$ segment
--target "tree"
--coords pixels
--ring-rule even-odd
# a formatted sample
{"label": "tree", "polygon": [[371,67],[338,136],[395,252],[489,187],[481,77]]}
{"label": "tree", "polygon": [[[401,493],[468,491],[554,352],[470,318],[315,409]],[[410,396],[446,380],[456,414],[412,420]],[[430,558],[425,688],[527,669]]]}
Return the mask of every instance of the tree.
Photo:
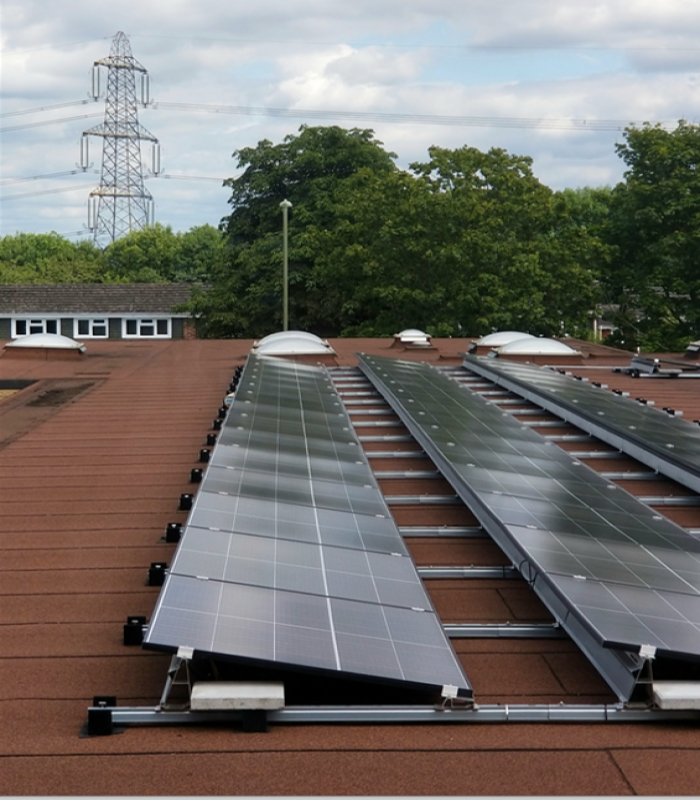
{"label": "tree", "polygon": [[118,279],[133,282],[155,282],[206,281],[211,271],[215,270],[223,259],[224,241],[220,231],[209,225],[195,227],[185,233],[174,233],[171,227],[158,224],[130,234],[114,241],[105,249],[105,259],[111,273]]}
{"label": "tree", "polygon": [[597,237],[573,221],[569,207],[533,176],[530,159],[493,149],[486,153],[467,146],[454,150],[432,147],[429,162],[412,165],[410,173],[373,174],[362,170],[339,186],[332,200],[337,220],[326,230],[309,227],[299,241],[316,254],[314,285],[323,286],[327,301],[344,335],[388,335],[406,327],[419,327],[435,335],[456,335],[512,328],[550,335],[566,332],[585,336],[595,295]]}
{"label": "tree", "polygon": [[647,350],[681,350],[700,335],[700,274],[697,263],[700,240],[700,127],[680,121],[675,131],[667,131],[657,124],[625,129],[625,143],[617,145],[617,151],[627,166],[625,180],[613,189],[609,224],[606,232],[609,243],[614,247],[614,256],[604,276],[605,299],[617,308],[612,320],[620,327],[611,340],[631,349],[639,346]]}
{"label": "tree", "polygon": [[604,252],[596,227],[604,200],[577,192],[571,197],[555,194],[533,175],[531,159],[494,148],[486,153],[467,146],[453,150],[431,147],[428,161],[401,172],[369,131],[302,127],[299,136],[287,136],[279,146],[266,141],[234,153],[243,172],[231,181],[233,213],[222,222],[230,260],[213,274],[214,290],[196,296],[188,309],[207,320],[209,334],[258,337],[282,326],[282,241],[280,201],[287,198],[293,205],[290,226],[290,324],[323,335],[389,335],[407,327],[419,327],[435,335],[460,335],[512,328],[548,335],[567,333],[586,336],[597,297],[598,266]]}
{"label": "tree", "polygon": [[104,282],[108,280],[102,251],[90,242],[84,241],[73,243],[53,232],[48,234],[19,233],[13,236],[9,235],[0,239],[0,283],[48,284],[57,283]]}
{"label": "tree", "polygon": [[192,310],[206,318],[210,335],[259,336],[282,327],[282,218],[279,203],[285,199],[291,201],[289,249],[290,325],[325,334],[332,332],[336,323],[329,311],[322,287],[314,283],[315,252],[300,244],[302,233],[309,226],[326,230],[336,218],[333,199],[337,187],[361,169],[386,174],[395,171],[394,154],[386,152],[370,130],[301,126],[298,135],[288,135],[279,145],[263,139],[256,147],[239,149],[234,154],[242,174],[225,182],[230,188],[232,213],[222,221],[221,228],[226,239],[227,260],[212,273],[215,289],[193,301]]}

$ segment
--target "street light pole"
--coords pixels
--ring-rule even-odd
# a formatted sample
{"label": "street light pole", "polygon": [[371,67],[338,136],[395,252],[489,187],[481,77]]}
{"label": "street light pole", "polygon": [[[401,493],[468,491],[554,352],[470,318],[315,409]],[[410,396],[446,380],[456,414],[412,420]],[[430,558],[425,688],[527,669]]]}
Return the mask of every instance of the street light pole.
{"label": "street light pole", "polygon": [[288,210],[292,207],[292,203],[285,199],[280,204],[283,216],[283,330],[288,331]]}

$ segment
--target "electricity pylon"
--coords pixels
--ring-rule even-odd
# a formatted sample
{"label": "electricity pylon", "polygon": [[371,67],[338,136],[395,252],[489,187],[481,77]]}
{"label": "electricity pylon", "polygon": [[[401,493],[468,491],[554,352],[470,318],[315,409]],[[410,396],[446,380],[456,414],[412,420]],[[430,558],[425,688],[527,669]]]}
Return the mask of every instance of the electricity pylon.
{"label": "electricity pylon", "polygon": [[153,174],[160,172],[160,156],[158,139],[139,124],[136,91],[136,73],[140,73],[140,105],[148,106],[148,72],[132,55],[129,41],[124,33],[118,32],[112,42],[109,57],[94,61],[91,96],[96,100],[100,97],[100,66],[108,69],[104,123],[83,132],[81,146],[81,168],[88,169],[88,136],[98,136],[103,138],[102,162],[100,185],[89,194],[88,227],[93,233],[95,244],[104,247],[123,235],[143,229],[153,222],[153,198],[145,187],[141,158],[141,140],[152,142]]}

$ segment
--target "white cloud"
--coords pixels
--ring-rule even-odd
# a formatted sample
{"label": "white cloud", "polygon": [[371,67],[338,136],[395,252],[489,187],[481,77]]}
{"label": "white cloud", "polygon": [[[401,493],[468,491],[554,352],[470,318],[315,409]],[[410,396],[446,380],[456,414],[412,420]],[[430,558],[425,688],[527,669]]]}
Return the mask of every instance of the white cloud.
{"label": "white cloud", "polygon": [[[3,0],[2,53],[2,129],[69,116],[79,119],[3,133],[0,178],[32,177],[32,181],[4,186],[2,196],[33,195],[1,202],[0,236],[19,229],[77,231],[84,220],[88,189],[73,187],[100,181],[95,174],[41,180],[37,176],[74,170],[82,132],[101,120],[78,117],[103,111],[102,102],[10,117],[8,113],[86,99],[93,62],[108,55],[113,37],[119,29],[129,35],[134,56],[150,73],[152,98],[164,105],[139,112],[142,124],[161,140],[164,168],[169,175],[228,177],[235,173],[234,151],[265,138],[277,142],[304,123],[372,127],[388,149],[398,153],[401,165],[426,158],[429,145],[456,147],[467,144],[486,150],[493,146],[533,157],[535,174],[554,188],[618,182],[624,169],[613,149],[622,132],[435,125],[389,122],[382,114],[643,121],[695,119],[700,79],[700,52],[694,38],[700,22],[700,5],[684,0],[536,0],[404,1],[262,0],[250,7],[217,0],[202,3],[191,0],[124,0],[113,6],[78,0]],[[227,211],[228,192],[213,181],[148,180],[159,220],[180,230],[206,222],[216,224]],[[246,107],[351,112],[368,115],[366,119],[312,119],[203,112],[193,104]],[[100,141],[91,143],[92,158],[99,169]]]}

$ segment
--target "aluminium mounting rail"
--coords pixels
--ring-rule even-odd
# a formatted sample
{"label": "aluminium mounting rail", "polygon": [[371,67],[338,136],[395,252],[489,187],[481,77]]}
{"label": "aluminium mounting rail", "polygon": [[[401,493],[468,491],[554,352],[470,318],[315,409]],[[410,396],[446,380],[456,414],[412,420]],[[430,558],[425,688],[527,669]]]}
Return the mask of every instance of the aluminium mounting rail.
{"label": "aluminium mounting rail", "polygon": [[[632,708],[617,704],[502,704],[489,704],[460,707],[425,705],[402,706],[392,705],[340,706],[292,706],[279,710],[267,712],[267,722],[274,724],[357,724],[362,723],[385,724],[423,723],[434,724],[553,723],[664,723],[699,722],[700,714],[697,710],[674,711],[651,708]],[[88,720],[91,713],[110,714],[111,724],[117,727],[132,725],[185,725],[227,724],[243,722],[244,711],[218,711],[164,710],[158,707],[93,706],[88,709]]]}

